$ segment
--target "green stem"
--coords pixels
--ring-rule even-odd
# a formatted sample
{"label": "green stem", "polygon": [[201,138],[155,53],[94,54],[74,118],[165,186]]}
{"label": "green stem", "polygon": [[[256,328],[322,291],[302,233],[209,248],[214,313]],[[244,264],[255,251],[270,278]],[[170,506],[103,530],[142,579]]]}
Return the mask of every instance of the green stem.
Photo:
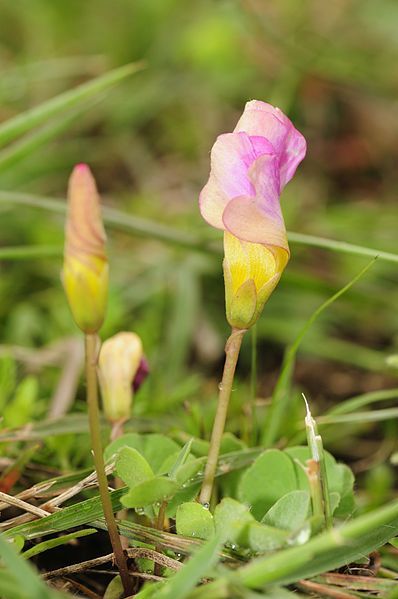
{"label": "green stem", "polygon": [[97,336],[94,334],[85,334],[85,353],[86,361],[85,365],[86,373],[87,395],[88,411],[90,431],[94,462],[97,475],[99,490],[105,519],[117,566],[119,570],[124,590],[125,596],[129,596],[133,594],[133,587],[129,574],[126,559],[122,547],[115,520],[111,501],[108,488],[108,483],[106,475],[101,441],[100,418],[98,402],[98,391],[96,367],[97,365]]}
{"label": "green stem", "polygon": [[217,466],[222,436],[224,431],[227,413],[231,394],[235,371],[244,334],[246,330],[237,329],[233,328],[231,334],[226,343],[225,349],[226,357],[222,380],[219,389],[219,395],[217,409],[213,426],[208,456],[204,474],[204,478],[199,499],[202,504],[205,505],[210,503]]}
{"label": "green stem", "polygon": [[[167,501],[163,501],[160,505],[156,524],[156,528],[163,533],[164,527],[164,523],[166,511],[168,503]],[[162,572],[162,566],[158,563],[154,563],[154,575],[160,576]],[[162,551],[162,547],[157,544],[156,549],[160,554]]]}
{"label": "green stem", "polygon": [[257,381],[257,322],[251,329],[251,366],[250,387],[251,409],[251,416],[252,442],[255,447],[258,440],[258,430],[256,425],[257,421],[256,414]]}
{"label": "green stem", "polygon": [[331,529],[333,525],[333,520],[331,510],[329,489],[327,475],[325,460],[325,457],[323,449],[323,444],[321,436],[317,435],[317,439],[318,450],[320,457],[320,464],[321,484],[322,490],[324,511],[325,517],[326,528]]}
{"label": "green stem", "polygon": [[311,492],[314,515],[320,516],[323,522],[323,526],[330,529],[333,524],[331,510],[324,451],[322,439],[318,433],[316,421],[312,417],[308,402],[304,394],[302,394],[306,407],[306,413],[305,422],[307,437],[307,441],[311,456],[307,463],[307,471]]}

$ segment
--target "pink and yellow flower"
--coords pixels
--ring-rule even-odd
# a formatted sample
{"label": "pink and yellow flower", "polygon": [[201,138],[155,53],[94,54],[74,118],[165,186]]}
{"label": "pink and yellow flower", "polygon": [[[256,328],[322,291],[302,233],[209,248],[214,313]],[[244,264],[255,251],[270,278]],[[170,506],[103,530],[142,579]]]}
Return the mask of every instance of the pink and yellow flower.
{"label": "pink and yellow flower", "polygon": [[226,305],[227,319],[233,328],[247,329],[256,322],[267,300],[278,282],[290,256],[285,226],[280,204],[280,195],[285,185],[289,182],[306,153],[306,140],[281,110],[262,101],[249,101],[233,133],[219,135],[212,149],[210,178],[200,194],[200,208],[202,216],[210,225],[224,231],[224,248],[225,256],[223,265],[226,291]]}

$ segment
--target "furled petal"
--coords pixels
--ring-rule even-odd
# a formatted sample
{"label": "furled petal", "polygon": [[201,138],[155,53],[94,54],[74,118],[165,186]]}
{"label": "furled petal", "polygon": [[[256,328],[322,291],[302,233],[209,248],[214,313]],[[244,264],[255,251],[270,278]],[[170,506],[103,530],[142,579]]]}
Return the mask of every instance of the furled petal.
{"label": "furled petal", "polygon": [[275,151],[280,157],[280,177],[282,189],[288,183],[293,176],[299,163],[303,160],[306,152],[306,140],[294,126],[288,117],[278,108],[263,102],[254,100],[247,103],[244,111],[235,129],[235,132],[245,132],[250,136],[254,135],[258,136],[262,136],[269,140],[274,147]]}
{"label": "furled petal", "polygon": [[288,252],[288,247],[284,223],[279,220],[274,220],[266,213],[260,209],[253,198],[242,196],[231,201],[226,208],[223,214],[223,220],[225,227],[228,231],[242,240],[254,243],[260,243],[269,246],[274,246],[282,248]]}
{"label": "furled petal", "polygon": [[202,216],[208,223],[217,228],[224,229],[223,220],[223,212],[229,201],[238,196],[254,197],[256,193],[255,187],[248,176],[248,172],[251,166],[259,157],[274,153],[272,145],[267,139],[257,135],[249,136],[245,133],[230,133],[219,136],[211,151],[211,173],[208,181],[200,194],[200,208]]}
{"label": "furled petal", "polygon": [[222,218],[226,229],[241,240],[273,246],[280,247],[288,251],[285,227],[279,201],[279,175],[276,156],[264,155],[257,159],[249,170],[248,176],[256,193],[253,197],[243,196],[237,197],[230,201],[224,210]]}

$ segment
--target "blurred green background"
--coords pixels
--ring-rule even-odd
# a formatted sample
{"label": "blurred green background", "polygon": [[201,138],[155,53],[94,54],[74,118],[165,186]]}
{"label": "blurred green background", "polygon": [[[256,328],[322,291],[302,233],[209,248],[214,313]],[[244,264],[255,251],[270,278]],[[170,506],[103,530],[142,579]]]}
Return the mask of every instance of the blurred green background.
{"label": "blurred green background", "polygon": [[[201,220],[196,199],[209,173],[209,153],[216,136],[233,128],[247,100],[257,98],[283,108],[308,140],[308,156],[283,195],[283,208],[288,230],[336,239],[396,253],[397,249],[398,70],[397,3],[393,0],[335,0],[325,4],[316,0],[211,0],[84,0],[22,0],[0,2],[0,121],[4,121],[64,91],[127,62],[144,61],[144,68],[63,122],[60,134],[0,165],[0,247],[19,246],[51,246],[51,256],[0,261],[0,335],[3,376],[2,403],[21,385],[18,410],[11,410],[5,425],[19,424],[48,414],[68,338],[78,335],[66,305],[59,278],[63,232],[63,215],[12,203],[7,192],[64,199],[69,173],[75,163],[85,161],[92,167],[106,205],[171,227],[169,243],[108,228],[112,284],[108,317],[102,332],[104,338],[121,329],[141,333],[153,374],[137,398],[136,414],[154,414],[179,408],[185,429],[199,435],[210,426],[202,414],[213,411],[227,330],[220,254],[201,251],[201,239],[222,239]],[[297,386],[307,392],[318,411],[350,395],[394,385],[396,369],[386,359],[398,352],[398,265],[379,260],[357,285],[321,316],[302,344],[296,371]],[[293,244],[291,261],[258,326],[258,405],[269,396],[277,376],[284,349],[318,305],[351,279],[369,259]],[[246,426],[249,400],[250,338],[246,339],[239,368],[241,383],[235,396],[237,428]],[[199,242],[196,251],[172,242],[175,228]],[[54,342],[61,351],[54,356],[37,351]]]}

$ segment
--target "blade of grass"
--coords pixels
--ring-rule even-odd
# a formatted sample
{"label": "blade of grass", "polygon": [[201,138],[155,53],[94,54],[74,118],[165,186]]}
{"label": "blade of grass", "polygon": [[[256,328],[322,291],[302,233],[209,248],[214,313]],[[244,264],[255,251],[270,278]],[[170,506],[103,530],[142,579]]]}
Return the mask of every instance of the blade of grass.
{"label": "blade of grass", "polygon": [[353,286],[369,269],[374,264],[375,259],[368,264],[347,284],[336,293],[317,308],[306,322],[294,341],[286,350],[280,375],[273,394],[271,403],[264,429],[263,440],[263,444],[267,447],[273,444],[278,435],[282,421],[288,406],[290,385],[297,352],[304,337],[313,324],[323,311]]}
{"label": "blade of grass", "polygon": [[385,543],[398,532],[398,500],[387,505],[357,518],[342,526],[323,533],[311,539],[307,544],[280,551],[269,557],[262,557],[254,560],[239,570],[239,577],[246,586],[254,588],[273,583],[280,583],[287,584],[296,581],[301,578],[311,577],[329,570],[333,570],[356,560],[373,551]]}
{"label": "blade of grass", "polygon": [[293,232],[289,232],[288,237],[290,243],[315,247],[322,248],[338,252],[373,258],[398,263],[398,254],[391,253],[349,243],[343,241],[333,240],[321,237],[310,235]]}
{"label": "blade of grass", "polygon": [[175,575],[164,584],[161,589],[156,590],[156,599],[184,599],[193,590],[196,585],[217,562],[219,559],[219,551],[221,544],[218,538],[214,537],[203,545]]}
{"label": "blade of grass", "polygon": [[368,423],[394,419],[398,417],[398,408],[387,408],[385,409],[367,411],[345,414],[331,414],[318,417],[316,422],[320,425],[337,424],[362,423]]}
{"label": "blade of grass", "polygon": [[339,403],[328,411],[326,417],[349,413],[354,411],[371,403],[393,399],[398,399],[398,388],[392,388],[394,389],[381,390],[370,392],[351,398]]}
{"label": "blade of grass", "polygon": [[26,551],[22,553],[22,557],[29,559],[37,555],[46,551],[68,543],[72,540],[83,537],[91,535],[97,533],[97,529],[91,528],[81,530],[65,535],[39,543],[35,545]]}
{"label": "blade of grass", "polygon": [[[103,213],[105,223],[114,229],[121,230],[127,233],[171,243],[197,251],[222,255],[222,245],[213,236],[198,236],[146,218],[133,216],[112,208],[104,208]],[[381,251],[377,249],[360,246],[334,240],[292,232],[288,233],[289,242],[301,245],[306,245],[349,254],[375,258],[384,261],[398,263],[398,254]],[[62,214],[66,213],[66,207],[64,203],[56,199],[8,191],[0,191],[0,203],[10,203],[28,206],[34,208],[43,209]]]}
{"label": "blade of grass", "polygon": [[[73,433],[74,434],[88,434],[88,424],[87,415],[80,413],[72,413],[66,415],[61,418],[35,422],[20,428],[3,431],[0,435],[0,443],[11,441],[25,441],[42,440],[43,437],[52,436],[56,436]],[[138,432],[160,431],[162,427],[162,423],[160,421],[138,417],[133,419],[126,428],[126,430],[134,430]],[[109,426],[106,420],[102,418],[102,423],[104,427]],[[169,421],[163,419],[163,427],[167,425]]]}
{"label": "blade of grass", "polygon": [[78,105],[82,102],[106,90],[144,67],[140,62],[135,64],[128,64],[113,70],[95,79],[82,84],[71,90],[69,90],[17,116],[12,118],[0,125],[0,147],[4,146],[18,137],[46,121],[53,116],[61,114],[66,110]]}
{"label": "blade of grass", "polygon": [[62,256],[64,247],[60,246],[41,245],[33,246],[26,246],[12,246],[0,248],[0,260],[21,260],[43,258],[49,258]]}
{"label": "blade of grass", "polygon": [[[37,148],[51,140],[70,127],[72,123],[76,121],[81,115],[86,110],[94,105],[93,101],[90,101],[76,109],[55,119],[52,119],[49,123],[26,135],[21,139],[15,142],[0,152],[0,173],[13,166],[21,160],[33,153]],[[94,102],[96,105],[98,100]]]}
{"label": "blade of grass", "polygon": [[[189,232],[185,232],[165,224],[159,223],[148,219],[127,214],[115,209],[103,207],[102,212],[105,223],[110,227],[127,233],[159,240],[167,243],[171,243],[194,250],[215,253],[220,253],[217,248],[209,248],[206,244],[206,240]],[[0,203],[9,203],[47,210],[56,213],[63,215],[66,213],[66,203],[56,199],[25,194],[8,191],[0,191]]]}

